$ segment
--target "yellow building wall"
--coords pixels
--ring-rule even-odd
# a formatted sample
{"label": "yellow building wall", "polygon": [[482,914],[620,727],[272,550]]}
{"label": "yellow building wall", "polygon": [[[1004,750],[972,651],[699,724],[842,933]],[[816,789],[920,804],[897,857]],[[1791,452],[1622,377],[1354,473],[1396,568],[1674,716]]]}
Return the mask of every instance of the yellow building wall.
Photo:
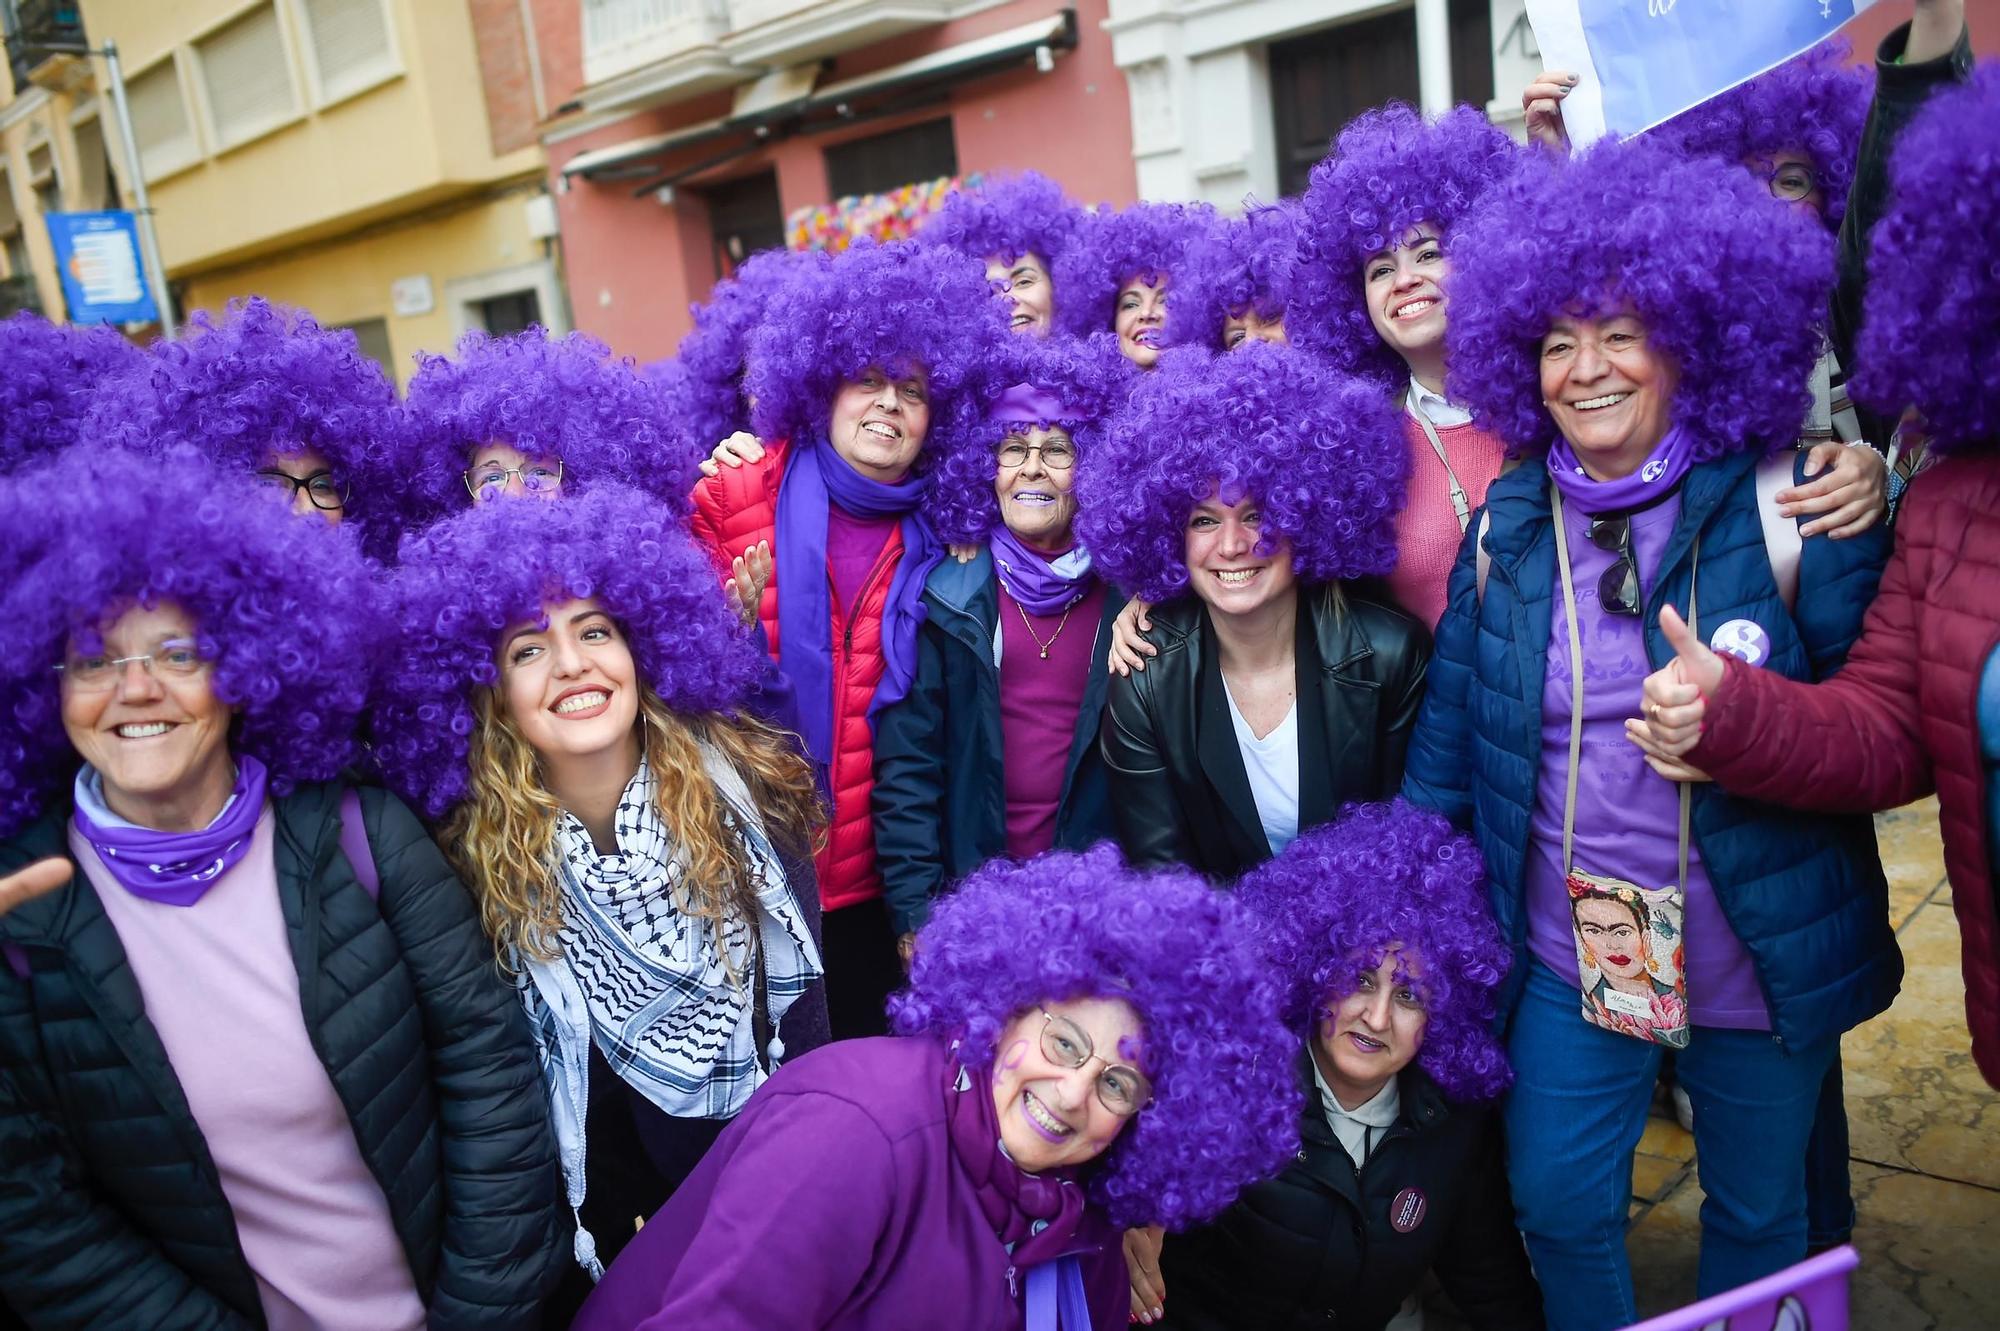
{"label": "yellow building wall", "polygon": [[[447,0],[392,0],[389,9],[400,73],[344,99],[314,106],[293,8],[279,0],[281,21],[291,33],[292,80],[301,105],[300,115],[246,142],[218,151],[190,86],[182,94],[203,155],[189,166],[148,180],[164,261],[176,278],[361,226],[540,169],[543,159],[538,145],[497,158],[492,151],[468,5]],[[116,39],[128,79],[139,77],[164,57],[269,0],[83,0],[84,20],[93,40]]]}
{"label": "yellow building wall", "polygon": [[[4,187],[8,190],[29,256],[29,274],[34,278],[45,316],[61,322],[67,315],[52,247],[30,173],[30,152],[46,144],[52,153],[64,211],[75,211],[118,206],[117,200],[83,197],[85,173],[81,170],[72,116],[94,103],[89,88],[76,92],[47,92],[32,86],[11,92],[11,72],[0,65],[0,110],[34,104],[0,131],[0,164],[5,167]],[[116,142],[115,133],[106,125],[109,142]],[[98,113],[110,114],[108,100]],[[7,267],[5,259],[0,257],[0,270]]]}
{"label": "yellow building wall", "polygon": [[[322,324],[348,324],[378,318],[386,321],[397,382],[405,386],[414,370],[417,352],[449,352],[460,331],[446,284],[544,260],[544,245],[528,235],[523,203],[539,189],[538,178],[493,197],[438,215],[399,223],[356,237],[307,247],[283,255],[190,279],[185,287],[188,309],[217,312],[232,298],[256,295],[309,310]],[[429,313],[404,317],[393,313],[391,283],[420,274],[430,278],[434,305]],[[543,309],[544,319],[560,321],[560,312]]]}

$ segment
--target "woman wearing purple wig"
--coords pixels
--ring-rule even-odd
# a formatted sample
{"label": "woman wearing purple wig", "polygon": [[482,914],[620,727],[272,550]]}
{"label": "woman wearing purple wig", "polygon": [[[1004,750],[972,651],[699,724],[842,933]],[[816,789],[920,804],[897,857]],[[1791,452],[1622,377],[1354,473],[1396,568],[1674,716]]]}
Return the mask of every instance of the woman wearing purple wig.
{"label": "woman wearing purple wig", "polygon": [[995,377],[1010,384],[988,412],[986,427],[940,465],[935,481],[942,534],[972,543],[971,559],[940,561],[926,581],[915,678],[907,695],[880,715],[875,744],[874,825],[877,860],[897,935],[906,952],[937,894],[995,855],[1027,858],[1053,847],[1082,850],[1113,833],[1098,738],[1106,686],[1105,651],[1121,599],[1111,595],[1075,535],[1077,459],[1096,446],[1136,372],[1107,333],[1089,341],[1016,339]]}
{"label": "woman wearing purple wig", "polygon": [[0,482],[0,527],[10,534],[0,566],[0,838],[0,876],[56,856],[73,882],[0,918],[0,1164],[0,1296],[33,1327],[534,1328],[560,1262],[559,1176],[527,1031],[492,968],[471,901],[411,813],[390,795],[341,781],[365,695],[378,597],[352,536],[259,502],[251,479],[181,454],[161,462],[94,448],[76,451]]}
{"label": "woman wearing purple wig", "polygon": [[252,473],[298,514],[336,523],[350,517],[361,525],[370,552],[387,554],[400,528],[392,497],[399,485],[392,468],[398,423],[395,387],[381,367],[363,355],[351,330],[322,328],[308,314],[253,298],[230,304],[220,321],[197,312],[183,340],[152,344],[142,368],[107,381],[98,394],[86,432],[89,438],[157,456],[181,448],[209,456],[226,468]]}
{"label": "woman wearing purple wig", "polygon": [[1263,206],[1249,201],[1244,217],[1218,223],[1208,240],[1193,253],[1182,298],[1174,303],[1169,322],[1170,340],[1176,344],[1188,343],[1216,350],[1232,350],[1252,342],[1288,343],[1286,319],[1298,258],[1299,206],[1290,200]]}
{"label": "woman wearing purple wig", "polygon": [[1285,1073],[1294,1046],[1234,902],[1188,873],[1134,871],[1106,845],[1085,853],[1051,852],[1029,863],[988,865],[941,904],[920,937],[908,988],[893,1006],[898,1037],[839,1042],[788,1065],[759,1093],[671,1203],[647,1224],[583,1310],[575,1331],[765,1331],[776,1326],[811,1331],[1053,1331],[1117,1325],[1129,1302],[1118,1227],[1193,1224],[1221,1211],[1243,1185],[1276,1169],[1290,1153],[1300,1094]]}
{"label": "woman wearing purple wig", "polygon": [[1302,829],[1330,819],[1344,802],[1392,794],[1401,781],[1404,751],[1423,691],[1429,637],[1407,615],[1359,596],[1346,582],[1387,572],[1394,562],[1393,524],[1407,478],[1407,455],[1383,444],[1397,435],[1391,406],[1371,384],[1334,375],[1313,358],[1283,346],[1261,345],[1219,357],[1197,348],[1175,349],[1138,382],[1101,445],[1085,455],[1079,485],[1078,533],[1107,578],[1155,605],[1147,638],[1160,652],[1145,671],[1111,681],[1102,741],[1120,842],[1136,863],[1180,862],[1225,882],[1284,848]]}
{"label": "woman wearing purple wig", "polygon": [[[1494,910],[1517,955],[1503,1004],[1516,1082],[1504,1109],[1517,1215],[1548,1299],[1550,1325],[1570,1331],[1623,1326],[1636,1317],[1623,1243],[1630,1164],[1665,1047],[1691,1100],[1704,1190],[1700,1294],[1729,1289],[1797,1262],[1806,1252],[1805,1160],[1817,1100],[1842,1032],[1886,1008],[1902,974],[1869,820],[1785,814],[1717,787],[1696,770],[1622,741],[1646,675],[1672,651],[1651,622],[1671,602],[1766,671],[1808,680],[1833,673],[1857,634],[1887,549],[1881,530],[1833,542],[1769,528],[1759,486],[1802,468],[1794,443],[1832,265],[1831,239],[1738,168],[1638,140],[1597,145],[1569,160],[1540,155],[1490,192],[1454,232],[1452,389],[1519,452],[1546,456],[1497,479],[1453,573],[1429,691],[1410,751],[1406,794],[1474,831],[1486,859]],[[1605,971],[1569,908],[1576,885],[1607,880],[1640,896],[1654,931],[1641,952],[1689,1011],[1691,1023],[1636,1039],[1627,1022],[1593,1023],[1588,994],[1639,1004],[1619,1016],[1646,1018],[1646,1000],[1601,986]]]}
{"label": "woman wearing purple wig", "polygon": [[23,310],[0,322],[0,365],[6,368],[0,379],[0,475],[65,448],[78,439],[95,393],[107,382],[131,370],[143,360],[142,353],[113,327],[52,323],[38,314]]}
{"label": "woman wearing purple wig", "polygon": [[1408,105],[1394,104],[1358,116],[1342,130],[1326,159],[1314,168],[1301,206],[1300,251],[1290,322],[1295,343],[1329,359],[1338,370],[1370,379],[1399,406],[1397,443],[1411,458],[1408,499],[1396,517],[1397,560],[1386,581],[1397,601],[1428,626],[1443,616],[1447,578],[1464,532],[1504,463],[1504,442],[1473,422],[1471,412],[1445,394],[1446,324],[1452,232],[1476,199],[1519,161],[1519,149],[1475,108],[1462,106],[1428,122]]}
{"label": "woman wearing purple wig", "polygon": [[1897,520],[1895,552],[1844,670],[1832,679],[1808,686],[1712,652],[1666,609],[1661,623],[1678,656],[1646,682],[1648,733],[1661,750],[1693,763],[1742,795],[1796,808],[1868,810],[1894,808],[1934,789],[1939,796],[1946,863],[1963,937],[1967,1012],[1975,1058],[1988,1083],[2000,1087],[2000,933],[1995,924],[1993,864],[2000,863],[2000,560],[2000,272],[1993,263],[1994,236],[2000,235],[2000,68],[1987,64],[1964,90],[1938,94],[1903,135],[1891,164],[1895,202],[1874,232],[1857,392],[1891,414],[1914,402],[1940,460],[1913,483]]}
{"label": "woman wearing purple wig", "polygon": [[1051,273],[1072,242],[1082,221],[1082,212],[1052,179],[1030,170],[1017,176],[989,179],[977,189],[955,191],[918,232],[923,243],[941,244],[983,263],[991,291],[1004,302],[1010,332],[1046,339],[1057,326],[1055,291]]}
{"label": "woman wearing purple wig", "polygon": [[551,500],[611,481],[650,493],[671,511],[683,515],[703,452],[711,443],[668,427],[664,398],[627,358],[614,358],[604,344],[579,332],[557,337],[538,326],[504,338],[468,332],[452,357],[425,355],[410,383],[405,409],[409,462],[403,499],[409,526],[414,529],[471,504],[524,496]]}
{"label": "woman wearing purple wig", "polygon": [[482,504],[405,541],[395,579],[396,613],[405,635],[379,685],[377,760],[390,781],[440,823],[439,842],[474,892],[501,968],[512,977],[539,1050],[577,1233],[567,1310],[633,1235],[635,1223],[663,1203],[787,1049],[806,1050],[826,1038],[809,853],[822,821],[810,771],[784,737],[742,710],[762,670],[759,652],[716,585],[706,556],[650,495],[603,483],[558,504]]}
{"label": "woman wearing purple wig", "polygon": [[1475,846],[1440,817],[1400,802],[1349,806],[1337,822],[1311,831],[1241,881],[1236,896],[1262,936],[1262,955],[1283,988],[1283,1015],[1300,1045],[1293,1068],[1306,1097],[1296,1156],[1280,1174],[1252,1186],[1214,1223],[1164,1237],[1143,1231],[1127,1239],[1134,1312],[1143,1323],[1200,1331],[1321,1325],[1380,1331],[1411,1305],[1426,1271],[1434,1270],[1465,1322],[1484,1331],[1540,1331],[1541,1298],[1514,1225],[1494,1104],[1511,1078],[1491,1022],[1510,955],[1484,899],[1484,868]]}
{"label": "woman wearing purple wig", "polygon": [[915,675],[924,581],[945,552],[930,518],[934,467],[978,426],[980,378],[1007,341],[1001,308],[988,297],[977,262],[944,247],[859,245],[823,263],[798,266],[752,340],[746,384],[763,444],[752,459],[703,480],[695,492],[692,528],[719,565],[765,585],[753,602],[774,658],[797,689],[800,728],[810,759],[825,767],[832,800],[831,829],[817,864],[825,921],[828,994],[836,1037],[884,1030],[884,1002],[904,974],[877,866],[870,806],[876,717],[908,693]]}
{"label": "woman wearing purple wig", "polygon": [[1116,332],[1120,351],[1142,369],[1152,369],[1167,343],[1168,294],[1177,274],[1185,274],[1221,223],[1210,205],[1139,202],[1119,211],[1104,207],[1083,217],[1078,234],[1056,266],[1056,286],[1064,293],[1060,326],[1074,337],[1086,337],[1108,330]]}

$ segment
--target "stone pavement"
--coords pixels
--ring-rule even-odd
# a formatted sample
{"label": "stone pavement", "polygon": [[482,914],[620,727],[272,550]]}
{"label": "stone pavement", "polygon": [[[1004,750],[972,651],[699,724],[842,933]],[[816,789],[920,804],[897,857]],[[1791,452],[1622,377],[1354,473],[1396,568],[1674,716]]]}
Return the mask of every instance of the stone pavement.
{"label": "stone pavement", "polygon": [[[2000,1095],[1985,1085],[1972,1062],[1964,1014],[1958,933],[1943,867],[1934,799],[1877,817],[1878,836],[1908,975],[1892,1009],[1846,1035],[1843,1047],[1853,1180],[1859,1217],[1854,1241],[1862,1259],[1853,1284],[1852,1325],[1859,1331],[1993,1331],[2000,1326]],[[1640,1313],[1649,1317],[1693,1300],[1702,1195],[1693,1158],[1693,1139],[1668,1116],[1650,1119],[1634,1160],[1631,1247]],[[1460,1325],[1441,1307],[1431,1309],[1430,1331],[1447,1331]]]}

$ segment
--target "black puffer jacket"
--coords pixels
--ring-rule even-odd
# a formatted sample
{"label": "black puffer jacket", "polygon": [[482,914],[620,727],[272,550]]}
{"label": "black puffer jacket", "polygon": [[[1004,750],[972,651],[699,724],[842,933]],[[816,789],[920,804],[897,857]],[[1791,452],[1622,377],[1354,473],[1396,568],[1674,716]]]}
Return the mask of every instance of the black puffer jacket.
{"label": "black puffer jacket", "polygon": [[[340,786],[326,783],[275,800],[275,863],[309,1034],[352,1121],[361,1154],[381,1186],[433,1328],[531,1328],[568,1248],[561,1185],[536,1057],[518,1004],[499,976],[471,900],[412,814],[388,793],[363,789],[360,801],[381,887],[372,900],[338,847]],[[79,872],[69,886],[0,918],[9,960],[0,966],[0,1292],[32,1328],[261,1328],[265,1318],[218,1175],[153,1026],[116,931],[90,882]],[[65,806],[0,847],[0,873],[67,850]]]}
{"label": "black puffer jacket", "polygon": [[1160,1266],[1166,1289],[1164,1326],[1180,1331],[1287,1331],[1298,1328],[1380,1331],[1431,1268],[1474,1331],[1541,1331],[1542,1300],[1513,1220],[1496,1115],[1490,1107],[1451,1106],[1427,1075],[1412,1065],[1400,1077],[1401,1114],[1358,1171],[1330,1129],[1306,1055],[1299,1063],[1308,1094],[1298,1158],[1276,1178],[1253,1185],[1213,1224],[1166,1238]]}

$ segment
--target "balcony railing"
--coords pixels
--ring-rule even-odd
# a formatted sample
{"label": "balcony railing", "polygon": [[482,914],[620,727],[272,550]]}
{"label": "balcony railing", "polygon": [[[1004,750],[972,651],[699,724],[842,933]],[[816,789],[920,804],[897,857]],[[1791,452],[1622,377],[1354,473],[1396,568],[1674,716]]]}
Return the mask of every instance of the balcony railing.
{"label": "balcony railing", "polygon": [[585,80],[593,85],[646,65],[715,44],[730,25],[727,0],[583,0]]}
{"label": "balcony railing", "polygon": [[42,313],[38,287],[31,274],[18,274],[0,278],[0,319],[5,319],[22,310]]}
{"label": "balcony railing", "polygon": [[16,91],[24,89],[31,83],[34,71],[53,55],[66,51],[73,53],[85,46],[86,40],[79,0],[11,0],[13,19],[6,34],[6,52]]}

